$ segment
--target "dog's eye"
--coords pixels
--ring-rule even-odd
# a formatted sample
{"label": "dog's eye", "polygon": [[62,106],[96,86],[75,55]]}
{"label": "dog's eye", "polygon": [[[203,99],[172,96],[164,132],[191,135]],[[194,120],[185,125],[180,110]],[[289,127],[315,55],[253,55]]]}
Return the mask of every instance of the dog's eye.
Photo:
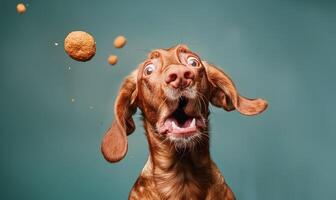
{"label": "dog's eye", "polygon": [[148,75],[152,74],[155,69],[155,65],[151,63],[150,63],[147,65],[146,66],[144,70],[144,74],[146,75]]}
{"label": "dog's eye", "polygon": [[190,65],[194,67],[199,66],[199,62],[197,58],[192,56],[191,56],[187,58],[187,62],[189,66]]}

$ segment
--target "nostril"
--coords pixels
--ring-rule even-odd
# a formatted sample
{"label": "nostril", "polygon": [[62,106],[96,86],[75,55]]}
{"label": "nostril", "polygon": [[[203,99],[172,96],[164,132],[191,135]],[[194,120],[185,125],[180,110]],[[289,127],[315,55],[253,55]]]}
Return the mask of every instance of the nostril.
{"label": "nostril", "polygon": [[187,79],[194,79],[194,74],[190,71],[186,71],[184,74],[184,78]]}
{"label": "nostril", "polygon": [[166,79],[166,83],[169,83],[175,81],[177,78],[177,74],[175,73],[171,73],[171,75],[170,73]]}

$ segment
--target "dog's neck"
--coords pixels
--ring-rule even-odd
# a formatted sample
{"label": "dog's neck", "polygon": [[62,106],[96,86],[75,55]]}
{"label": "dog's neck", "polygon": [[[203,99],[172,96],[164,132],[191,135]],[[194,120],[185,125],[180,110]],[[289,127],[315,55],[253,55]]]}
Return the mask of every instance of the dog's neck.
{"label": "dog's neck", "polygon": [[150,148],[149,166],[148,167],[155,183],[157,190],[164,199],[203,199],[207,189],[212,182],[211,167],[212,162],[210,157],[209,148],[209,142],[207,138],[198,143],[194,147],[183,149],[184,148],[177,149],[172,142],[166,140],[165,142],[154,136],[154,129],[145,126],[146,131]]}

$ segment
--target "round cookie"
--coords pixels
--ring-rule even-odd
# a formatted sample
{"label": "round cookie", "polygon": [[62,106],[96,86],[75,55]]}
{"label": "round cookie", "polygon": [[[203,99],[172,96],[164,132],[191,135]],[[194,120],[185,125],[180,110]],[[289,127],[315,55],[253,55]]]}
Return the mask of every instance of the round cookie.
{"label": "round cookie", "polygon": [[96,51],[96,44],[94,38],[89,34],[83,31],[74,31],[70,33],[69,33],[65,39],[64,42],[64,48],[67,54],[72,58],[78,61],[80,61],[84,62],[89,60],[95,55]]}
{"label": "round cookie", "polygon": [[118,57],[115,55],[111,55],[108,57],[108,61],[110,65],[115,65],[118,61]]}
{"label": "round cookie", "polygon": [[114,42],[114,46],[117,48],[121,48],[125,45],[127,41],[125,37],[121,35],[122,36],[117,36],[119,37],[115,38]]}
{"label": "round cookie", "polygon": [[19,3],[19,5],[18,3],[16,8],[18,13],[22,14],[23,13],[26,11],[26,8],[24,4],[23,3]]}

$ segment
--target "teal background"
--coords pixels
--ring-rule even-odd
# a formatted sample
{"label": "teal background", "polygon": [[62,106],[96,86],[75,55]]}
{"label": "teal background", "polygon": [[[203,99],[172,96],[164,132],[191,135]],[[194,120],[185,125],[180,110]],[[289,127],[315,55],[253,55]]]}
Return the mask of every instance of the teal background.
{"label": "teal background", "polygon": [[[336,199],[335,187],[336,151],[335,77],[336,51],[336,1],[300,0],[281,0],[163,1],[145,1],[25,0],[28,5],[26,14],[21,15],[16,12],[16,0],[0,0],[0,7],[0,157],[0,199],[8,200],[15,199],[126,199],[133,184],[142,169],[148,153],[147,143],[144,135],[139,113],[135,116],[137,129],[129,138],[129,151],[126,158],[120,163],[110,164],[105,161],[100,152],[100,142],[113,118],[113,103],[122,80],[129,73],[145,58],[148,50],[184,43],[204,59],[221,66],[235,82],[240,93],[248,97],[262,97],[269,101],[269,110],[257,117],[246,117],[234,112],[229,113],[213,107],[211,118],[211,148],[212,156],[239,200],[253,200],[314,199],[325,200]],[[82,63],[70,59],[63,50],[63,40],[69,31],[84,30],[95,36],[97,44],[97,54],[90,62]],[[115,49],[111,43],[118,34],[126,35],[128,42],[124,49]],[[115,66],[109,66],[106,59],[109,54],[119,55],[119,63]]]}

